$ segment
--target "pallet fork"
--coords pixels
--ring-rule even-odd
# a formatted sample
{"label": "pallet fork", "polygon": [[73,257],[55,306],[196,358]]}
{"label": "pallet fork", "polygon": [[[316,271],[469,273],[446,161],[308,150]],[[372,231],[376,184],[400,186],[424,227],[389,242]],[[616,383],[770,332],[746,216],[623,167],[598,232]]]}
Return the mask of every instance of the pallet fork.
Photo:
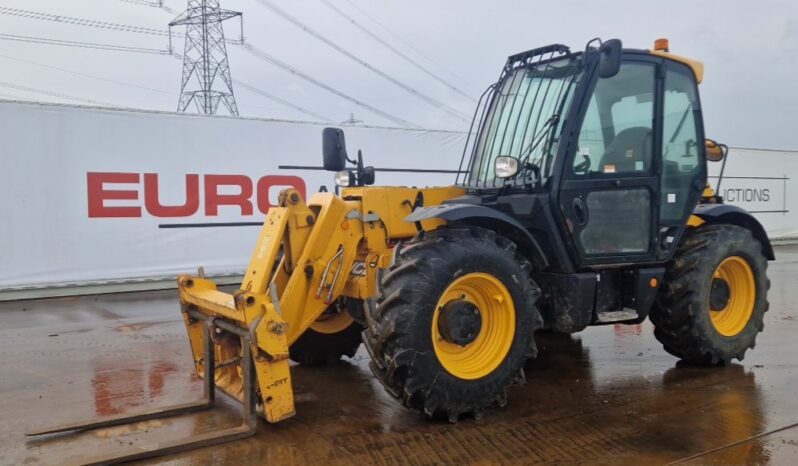
{"label": "pallet fork", "polygon": [[216,395],[215,372],[216,367],[214,345],[212,336],[217,328],[237,335],[240,339],[242,352],[241,357],[243,373],[243,418],[240,426],[230,428],[195,436],[138,447],[124,452],[83,459],[74,464],[87,465],[99,465],[114,464],[165,455],[237,440],[252,436],[256,433],[257,427],[255,384],[254,369],[251,354],[251,335],[246,331],[236,326],[193,310],[187,311],[192,318],[204,321],[203,398],[197,401],[178,404],[127,415],[96,418],[82,422],[57,425],[26,433],[27,437],[59,433],[84,431],[168,417],[210,409],[214,406]]}
{"label": "pallet fork", "polygon": [[[93,429],[149,420],[204,410],[213,407],[216,389],[243,403],[243,421],[241,426],[194,437],[150,445],[117,454],[83,460],[77,464],[110,464],[153,457],[231,441],[254,435],[259,415],[272,424],[293,417],[295,409],[288,350],[306,330],[321,321],[328,323],[353,322],[353,316],[340,312],[333,316],[321,316],[341,297],[364,300],[376,295],[377,271],[390,265],[395,241],[412,237],[417,233],[416,225],[403,220],[420,191],[413,188],[373,188],[369,191],[357,187],[349,189],[350,196],[343,198],[324,192],[315,194],[307,204],[295,189],[286,189],[279,194],[279,206],[269,210],[240,288],[231,294],[219,290],[216,283],[206,278],[201,268],[197,275],[180,275],[177,280],[182,314],[197,374],[204,380],[204,396],[202,400],[129,415],[94,419],[79,423],[56,426],[28,433],[32,436]],[[464,191],[458,188],[428,188],[423,191],[427,203],[437,204]]]}

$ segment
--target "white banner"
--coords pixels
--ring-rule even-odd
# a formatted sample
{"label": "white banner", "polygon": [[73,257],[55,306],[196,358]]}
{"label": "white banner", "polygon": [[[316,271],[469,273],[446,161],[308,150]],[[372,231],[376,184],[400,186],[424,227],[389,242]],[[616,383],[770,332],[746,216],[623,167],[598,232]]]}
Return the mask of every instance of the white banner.
{"label": "white banner", "polygon": [[[723,177],[718,194],[722,196],[727,203],[739,206],[751,212],[763,225],[772,239],[781,238],[798,238],[798,211],[791,210],[793,200],[795,195],[795,180],[790,178],[798,173],[798,152],[734,148],[730,148]],[[713,187],[717,186],[721,163],[709,163],[710,175],[709,180]]]}
{"label": "white banner", "polygon": [[[95,283],[120,280],[168,277],[203,266],[208,274],[243,273],[259,231],[259,224],[281,190],[290,185],[312,195],[322,184],[332,190],[332,173],[316,170],[279,168],[283,166],[321,167],[321,125],[281,121],[100,109],[28,103],[0,102],[0,140],[4,146],[0,164],[0,188],[3,194],[0,235],[0,289]],[[452,173],[377,172],[377,183],[420,186],[452,184],[460,158],[465,135],[452,132],[353,127],[345,129],[350,158],[362,149],[366,163],[378,168],[443,169]]]}
{"label": "white banner", "polygon": [[[332,174],[318,170],[286,167],[321,167],[321,125],[281,121],[88,108],[30,103],[0,102],[0,139],[4,147],[0,163],[0,185],[3,200],[0,209],[0,290],[91,284],[127,280],[165,278],[203,266],[208,274],[243,274],[263,216],[281,189],[291,185],[308,194],[317,191],[322,184],[332,189]],[[464,133],[377,128],[351,127],[345,130],[350,157],[362,148],[366,162],[379,168],[439,171],[434,173],[377,171],[377,184],[429,186],[453,183],[465,138]],[[793,182],[788,175],[798,172],[798,153],[790,152],[731,149],[720,193],[731,203],[753,211],[772,237],[798,237],[798,217],[790,208]],[[716,174],[721,165],[713,162],[710,173]]]}

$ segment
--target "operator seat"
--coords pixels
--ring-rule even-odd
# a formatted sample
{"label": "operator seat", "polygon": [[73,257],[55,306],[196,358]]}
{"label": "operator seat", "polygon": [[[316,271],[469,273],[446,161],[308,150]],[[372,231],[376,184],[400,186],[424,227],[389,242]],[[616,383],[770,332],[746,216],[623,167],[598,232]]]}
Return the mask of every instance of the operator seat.
{"label": "operator seat", "polygon": [[600,172],[607,173],[608,166],[614,165],[614,172],[619,173],[628,172],[626,173],[642,172],[648,170],[651,166],[653,148],[652,133],[650,128],[642,127],[632,127],[620,131],[615,137],[603,155],[599,167]]}

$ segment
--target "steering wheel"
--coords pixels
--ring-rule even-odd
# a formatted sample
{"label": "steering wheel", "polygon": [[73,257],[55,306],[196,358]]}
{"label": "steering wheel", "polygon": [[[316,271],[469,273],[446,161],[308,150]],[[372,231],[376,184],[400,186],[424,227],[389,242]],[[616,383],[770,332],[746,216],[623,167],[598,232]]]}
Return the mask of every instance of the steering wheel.
{"label": "steering wheel", "polygon": [[591,165],[591,161],[590,157],[586,154],[582,154],[583,160],[580,164],[575,165],[573,169],[575,173],[587,174],[589,172]]}

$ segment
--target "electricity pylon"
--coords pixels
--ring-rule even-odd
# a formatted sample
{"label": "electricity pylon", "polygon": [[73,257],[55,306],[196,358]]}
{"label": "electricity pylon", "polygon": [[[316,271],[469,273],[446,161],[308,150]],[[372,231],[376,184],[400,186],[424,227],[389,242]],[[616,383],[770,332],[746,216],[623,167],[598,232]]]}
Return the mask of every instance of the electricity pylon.
{"label": "electricity pylon", "polygon": [[187,9],[170,23],[169,27],[186,25],[181,91],[177,112],[185,112],[193,102],[199,113],[212,114],[216,113],[220,103],[223,103],[231,115],[239,115],[234,93],[222,22],[229,19],[242,16],[241,12],[221,9],[219,0],[188,0]]}

